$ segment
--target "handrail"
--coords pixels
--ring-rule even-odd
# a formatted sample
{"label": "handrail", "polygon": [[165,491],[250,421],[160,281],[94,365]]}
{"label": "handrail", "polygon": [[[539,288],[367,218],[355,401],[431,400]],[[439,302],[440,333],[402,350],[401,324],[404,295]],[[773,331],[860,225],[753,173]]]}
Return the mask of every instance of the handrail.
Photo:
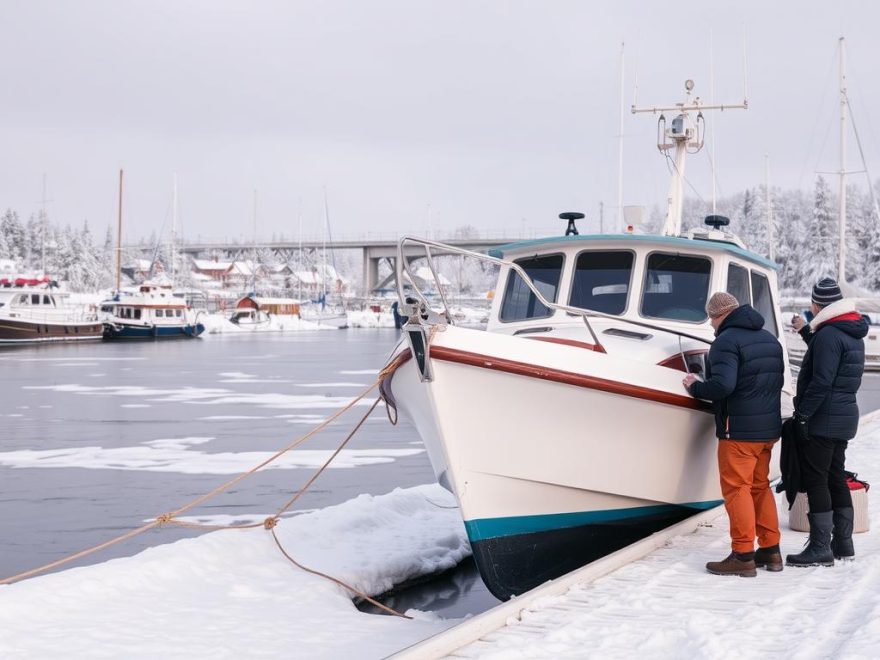
{"label": "handrail", "polygon": [[[499,266],[506,266],[514,270],[536,297],[539,302],[548,308],[565,312],[582,317],[590,330],[588,317],[595,317],[633,325],[690,339],[706,344],[711,345],[713,341],[696,335],[644,321],[639,321],[588,309],[580,308],[548,301],[534,285],[531,279],[522,268],[514,262],[426,239],[408,236],[404,236],[399,240],[396,268],[396,286],[402,313],[410,308],[404,290],[403,276],[406,275],[413,287],[413,294],[430,310],[429,302],[415,284],[415,279],[404,256],[406,242],[425,246],[428,265],[439,288],[439,280],[433,264],[429,248],[433,247],[444,252],[466,256]],[[447,320],[452,324],[452,316],[445,298],[441,290],[441,299],[444,305]]]}

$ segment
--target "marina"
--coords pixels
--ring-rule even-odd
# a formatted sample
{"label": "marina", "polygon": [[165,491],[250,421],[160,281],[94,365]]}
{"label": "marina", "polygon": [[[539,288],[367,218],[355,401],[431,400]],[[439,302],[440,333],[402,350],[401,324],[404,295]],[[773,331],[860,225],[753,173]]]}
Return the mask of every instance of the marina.
{"label": "marina", "polygon": [[633,0],[599,10],[581,3],[373,3],[81,2],[53,6],[15,1],[0,5],[2,81],[8,99],[0,111],[0,660],[267,658],[399,660],[585,658],[863,660],[880,648],[880,223],[877,124],[880,90],[867,65],[880,56],[873,32],[880,9],[863,4],[721,2],[695,12]]}

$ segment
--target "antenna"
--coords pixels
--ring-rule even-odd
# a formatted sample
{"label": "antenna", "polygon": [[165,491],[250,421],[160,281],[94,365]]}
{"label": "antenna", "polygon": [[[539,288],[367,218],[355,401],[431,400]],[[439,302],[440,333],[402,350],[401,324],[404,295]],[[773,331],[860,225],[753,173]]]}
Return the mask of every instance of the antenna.
{"label": "antenna", "polygon": [[[740,104],[716,104],[704,105],[699,97],[691,97],[696,83],[689,78],[685,83],[686,98],[683,102],[668,106],[651,106],[642,108],[632,107],[632,113],[661,113],[658,122],[658,149],[668,157],[668,152],[674,149],[673,168],[667,202],[667,215],[663,230],[663,235],[672,236],[680,236],[683,198],[683,188],[686,154],[700,152],[704,143],[705,126],[703,110],[747,109],[747,100]],[[664,112],[676,112],[667,129]],[[692,118],[691,113],[696,113],[696,117]]]}

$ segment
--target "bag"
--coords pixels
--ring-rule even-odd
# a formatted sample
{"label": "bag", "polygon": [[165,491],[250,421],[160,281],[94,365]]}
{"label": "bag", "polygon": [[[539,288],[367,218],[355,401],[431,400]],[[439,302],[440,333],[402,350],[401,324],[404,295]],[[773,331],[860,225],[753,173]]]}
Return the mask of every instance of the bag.
{"label": "bag", "polygon": [[867,492],[870,487],[869,483],[858,479],[856,473],[845,471],[847,487],[852,491],[863,489]]}
{"label": "bag", "polygon": [[[851,492],[854,512],[853,533],[863,533],[869,531],[870,527],[868,512],[868,497],[867,493],[870,487],[869,483],[858,479],[856,473],[845,472],[847,479],[846,483]],[[789,528],[796,531],[809,532],[808,507],[807,493],[799,492],[796,497],[793,505],[788,511]],[[780,500],[783,507],[787,504],[784,495]]]}

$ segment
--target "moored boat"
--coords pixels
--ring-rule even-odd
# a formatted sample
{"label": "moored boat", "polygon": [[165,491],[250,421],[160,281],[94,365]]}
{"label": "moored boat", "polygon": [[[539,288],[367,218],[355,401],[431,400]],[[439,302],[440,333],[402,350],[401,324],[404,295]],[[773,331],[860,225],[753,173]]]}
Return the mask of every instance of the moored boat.
{"label": "moored boat", "polygon": [[102,338],[103,326],[98,320],[96,313],[82,306],[68,305],[66,294],[51,288],[31,286],[27,287],[0,287],[0,345],[10,345],[53,342],[98,340]]}
{"label": "moored boat", "polygon": [[[481,576],[493,594],[506,600],[697,512],[721,503],[714,421],[710,403],[693,399],[681,385],[683,372],[703,374],[705,356],[714,336],[704,305],[714,291],[728,291],[763,314],[766,328],[784,344],[775,263],[746,249],[725,227],[727,219],[710,215],[707,228],[680,233],[680,198],[684,151],[694,139],[687,113],[695,104],[681,104],[669,138],[679,136],[665,235],[649,236],[632,233],[580,236],[574,223],[582,213],[560,214],[570,224],[565,235],[506,245],[484,256],[428,240],[403,238],[397,255],[400,308],[408,318],[402,339],[387,363],[382,388],[387,404],[412,421],[424,443],[438,481],[456,495]],[[498,282],[486,331],[456,326],[445,297],[440,311],[434,310],[417,286],[405,291],[404,282],[414,282],[406,257],[414,244],[423,246],[430,266],[432,253],[460,254],[499,266]],[[786,369],[783,411],[791,413],[792,380]]]}
{"label": "moored boat", "polygon": [[198,320],[199,313],[188,307],[182,298],[174,296],[170,286],[159,286],[146,283],[140,286],[136,293],[119,292],[113,299],[102,302],[100,307],[104,338],[112,340],[143,340],[189,338],[196,338],[204,332],[206,326]]}

